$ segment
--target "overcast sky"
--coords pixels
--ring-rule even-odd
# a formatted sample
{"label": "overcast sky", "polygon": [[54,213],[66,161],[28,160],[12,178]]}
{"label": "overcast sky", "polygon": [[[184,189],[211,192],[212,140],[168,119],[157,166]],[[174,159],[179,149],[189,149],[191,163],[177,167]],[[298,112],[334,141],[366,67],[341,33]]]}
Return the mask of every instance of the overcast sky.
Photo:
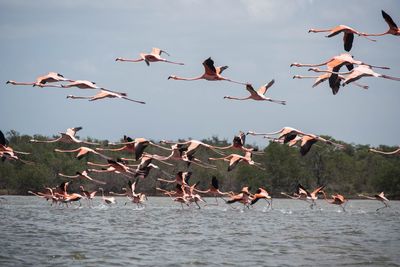
{"label": "overcast sky", "polygon": [[[117,141],[124,135],[154,139],[200,139],[214,136],[231,140],[238,131],[275,131],[287,125],[311,133],[328,135],[348,143],[398,145],[400,132],[399,116],[400,82],[378,78],[364,78],[359,81],[370,86],[368,90],[348,85],[333,96],[327,82],[312,89],[313,80],[292,80],[294,74],[311,75],[306,68],[289,68],[291,62],[319,63],[343,52],[342,35],[326,39],[323,33],[308,33],[309,28],[329,28],[343,23],[363,32],[380,33],[388,28],[381,15],[382,8],[400,25],[400,0],[332,1],[295,0],[289,1],[250,0],[246,1],[217,0],[119,1],[24,1],[0,1],[0,83],[1,131],[6,132],[12,129],[24,134],[56,135],[70,127],[83,126],[80,136]],[[66,99],[67,94],[92,95],[97,92],[93,90],[47,88],[5,85],[6,80],[30,81],[50,71],[59,72],[68,78],[94,81],[100,86],[127,93],[132,98],[146,101],[146,106],[118,99],[109,99],[94,102]],[[269,97],[286,100],[286,106],[265,102],[225,100],[224,95],[247,96],[244,86],[222,81],[184,81],[166,80],[172,74],[188,77],[198,76],[203,73],[202,61],[211,56],[216,66],[229,65],[223,75],[232,79],[252,83],[255,89],[275,78],[275,84],[268,92]],[[380,73],[400,77],[400,37],[390,35],[377,38],[377,43],[356,36],[351,53],[355,58],[371,64],[389,66],[391,70],[375,70]],[[116,57],[138,57],[139,52],[150,52],[153,46],[168,51],[170,60],[184,62],[184,66],[156,62],[149,67],[144,62],[134,63],[115,62]],[[266,144],[261,138],[249,137],[248,143]]]}

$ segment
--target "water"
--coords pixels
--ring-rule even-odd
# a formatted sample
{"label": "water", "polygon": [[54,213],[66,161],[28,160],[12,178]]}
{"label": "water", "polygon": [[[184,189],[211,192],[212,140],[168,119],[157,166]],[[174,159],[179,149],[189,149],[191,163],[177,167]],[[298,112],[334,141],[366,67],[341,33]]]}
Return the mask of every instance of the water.
{"label": "water", "polygon": [[[0,204],[1,231],[0,246],[0,266],[177,266],[338,266],[400,266],[400,201],[391,201],[391,208],[375,211],[382,203],[366,200],[350,200],[344,212],[338,207],[319,200],[317,209],[311,210],[305,202],[285,199],[274,199],[274,210],[267,209],[261,200],[254,209],[234,209],[222,203],[218,206],[208,206],[200,210],[194,207],[182,210],[180,205],[167,198],[150,198],[144,210],[130,204],[124,206],[125,198],[117,198],[118,203],[114,206],[107,206],[101,203],[100,198],[95,199],[93,208],[89,208],[85,202],[70,208],[50,207],[49,203],[39,198],[28,196],[7,196]],[[212,197],[208,202],[213,203]]]}

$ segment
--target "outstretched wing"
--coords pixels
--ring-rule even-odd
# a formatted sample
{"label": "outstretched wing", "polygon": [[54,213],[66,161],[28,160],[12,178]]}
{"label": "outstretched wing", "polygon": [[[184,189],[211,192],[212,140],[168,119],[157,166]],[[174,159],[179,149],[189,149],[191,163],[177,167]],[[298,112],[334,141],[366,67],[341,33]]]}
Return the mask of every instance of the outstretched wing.
{"label": "outstretched wing", "polygon": [[272,80],[267,84],[264,84],[266,85],[260,87],[257,92],[259,93],[257,94],[264,95],[267,91],[274,83],[275,82],[274,79]]}
{"label": "outstretched wing", "polygon": [[66,132],[66,134],[71,136],[75,136],[76,132],[77,132],[83,128],[81,127],[76,127],[72,128],[68,128]]}
{"label": "outstretched wing", "polygon": [[215,176],[213,176],[212,179],[211,184],[213,188],[218,189],[219,189],[219,182]]}
{"label": "outstretched wing", "polygon": [[252,95],[255,96],[253,95],[257,95],[257,92],[256,92],[251,84],[247,84],[246,86],[246,90]]}
{"label": "outstretched wing", "polygon": [[384,19],[391,29],[392,28],[397,28],[395,29],[399,28],[397,26],[393,20],[386,12],[382,10],[382,15]]}
{"label": "outstretched wing", "polygon": [[210,56],[209,58],[204,61],[203,63],[204,69],[205,67],[205,72],[210,75],[215,75],[217,73],[216,69],[214,65],[214,61],[213,61]]}

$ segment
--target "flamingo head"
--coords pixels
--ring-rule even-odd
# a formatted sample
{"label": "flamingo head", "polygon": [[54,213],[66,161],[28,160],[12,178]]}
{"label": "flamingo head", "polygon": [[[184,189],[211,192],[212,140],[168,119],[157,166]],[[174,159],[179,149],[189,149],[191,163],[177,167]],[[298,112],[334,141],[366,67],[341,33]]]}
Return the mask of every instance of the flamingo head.
{"label": "flamingo head", "polygon": [[297,79],[296,78],[300,79],[302,77],[299,75],[295,75],[294,74],[293,79]]}
{"label": "flamingo head", "polygon": [[313,29],[309,29],[308,32],[308,33],[315,32],[316,32],[316,30],[312,28]]}
{"label": "flamingo head", "polygon": [[295,62],[291,64],[290,63],[290,67],[296,66],[294,67],[300,67],[300,63]]}
{"label": "flamingo head", "polygon": [[5,83],[8,84],[15,84],[16,82],[12,80],[9,80]]}
{"label": "flamingo head", "polygon": [[177,77],[175,75],[171,75],[168,77],[168,81],[170,79],[174,79],[174,81]]}
{"label": "flamingo head", "polygon": [[320,72],[321,71],[317,68],[309,68],[308,71]]}

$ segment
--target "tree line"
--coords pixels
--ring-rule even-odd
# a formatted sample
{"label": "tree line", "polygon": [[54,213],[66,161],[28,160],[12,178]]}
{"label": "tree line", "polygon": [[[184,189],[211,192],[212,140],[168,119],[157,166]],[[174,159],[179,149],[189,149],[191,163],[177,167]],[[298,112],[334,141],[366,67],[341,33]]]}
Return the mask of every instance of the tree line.
{"label": "tree line", "polygon": [[[191,184],[200,181],[198,187],[204,189],[209,187],[212,176],[216,176],[223,191],[239,191],[244,186],[250,186],[254,192],[259,187],[265,187],[273,197],[281,197],[280,192],[293,192],[299,182],[310,190],[319,185],[326,185],[326,191],[330,193],[339,193],[344,195],[348,198],[356,197],[360,193],[375,194],[383,191],[391,199],[400,199],[400,156],[392,155],[382,155],[369,152],[370,145],[363,145],[349,144],[333,139],[328,136],[323,137],[344,145],[344,149],[336,149],[332,146],[316,143],[308,154],[301,156],[298,148],[269,141],[263,150],[263,155],[254,155],[253,160],[263,165],[264,170],[240,163],[233,171],[227,172],[227,162],[209,162],[216,165],[217,169],[207,169],[194,165],[187,167],[186,163],[172,162],[175,166],[167,166],[153,162],[163,170],[153,169],[147,178],[139,180],[137,189],[149,195],[160,195],[155,187],[168,188],[174,188],[170,185],[160,184],[156,178],[172,179],[178,171],[192,171]],[[42,191],[45,186],[55,187],[67,180],[57,174],[59,173],[74,175],[78,171],[82,171],[88,168],[86,161],[99,162],[105,161],[95,155],[90,155],[86,158],[80,160],[76,159],[74,153],[56,153],[53,149],[73,149],[81,146],[77,144],[51,143],[43,144],[29,143],[30,139],[49,139],[49,137],[38,135],[32,136],[20,134],[12,130],[5,134],[13,150],[31,152],[31,155],[18,155],[23,159],[33,162],[33,164],[25,164],[21,162],[7,160],[0,163],[0,194],[13,194],[26,195],[28,190],[35,191]],[[100,186],[106,191],[121,192],[121,188],[127,187],[127,177],[111,173],[104,174],[92,173],[91,176],[108,183]],[[100,185],[87,181],[76,180],[71,184],[71,191],[78,191],[81,184],[88,190],[97,190]],[[232,141],[214,136],[200,141],[215,146],[228,146]],[[202,149],[196,153],[196,158],[207,162],[208,157],[220,157],[212,151],[206,149]],[[115,158],[120,157],[133,158],[133,155],[125,152],[111,152],[106,155]],[[145,151],[152,154],[168,155],[167,151],[149,146]],[[108,147],[108,141],[88,138],[88,141],[100,143],[102,147]],[[398,148],[382,145],[377,149],[390,151]],[[225,153],[242,153],[234,150]]]}

